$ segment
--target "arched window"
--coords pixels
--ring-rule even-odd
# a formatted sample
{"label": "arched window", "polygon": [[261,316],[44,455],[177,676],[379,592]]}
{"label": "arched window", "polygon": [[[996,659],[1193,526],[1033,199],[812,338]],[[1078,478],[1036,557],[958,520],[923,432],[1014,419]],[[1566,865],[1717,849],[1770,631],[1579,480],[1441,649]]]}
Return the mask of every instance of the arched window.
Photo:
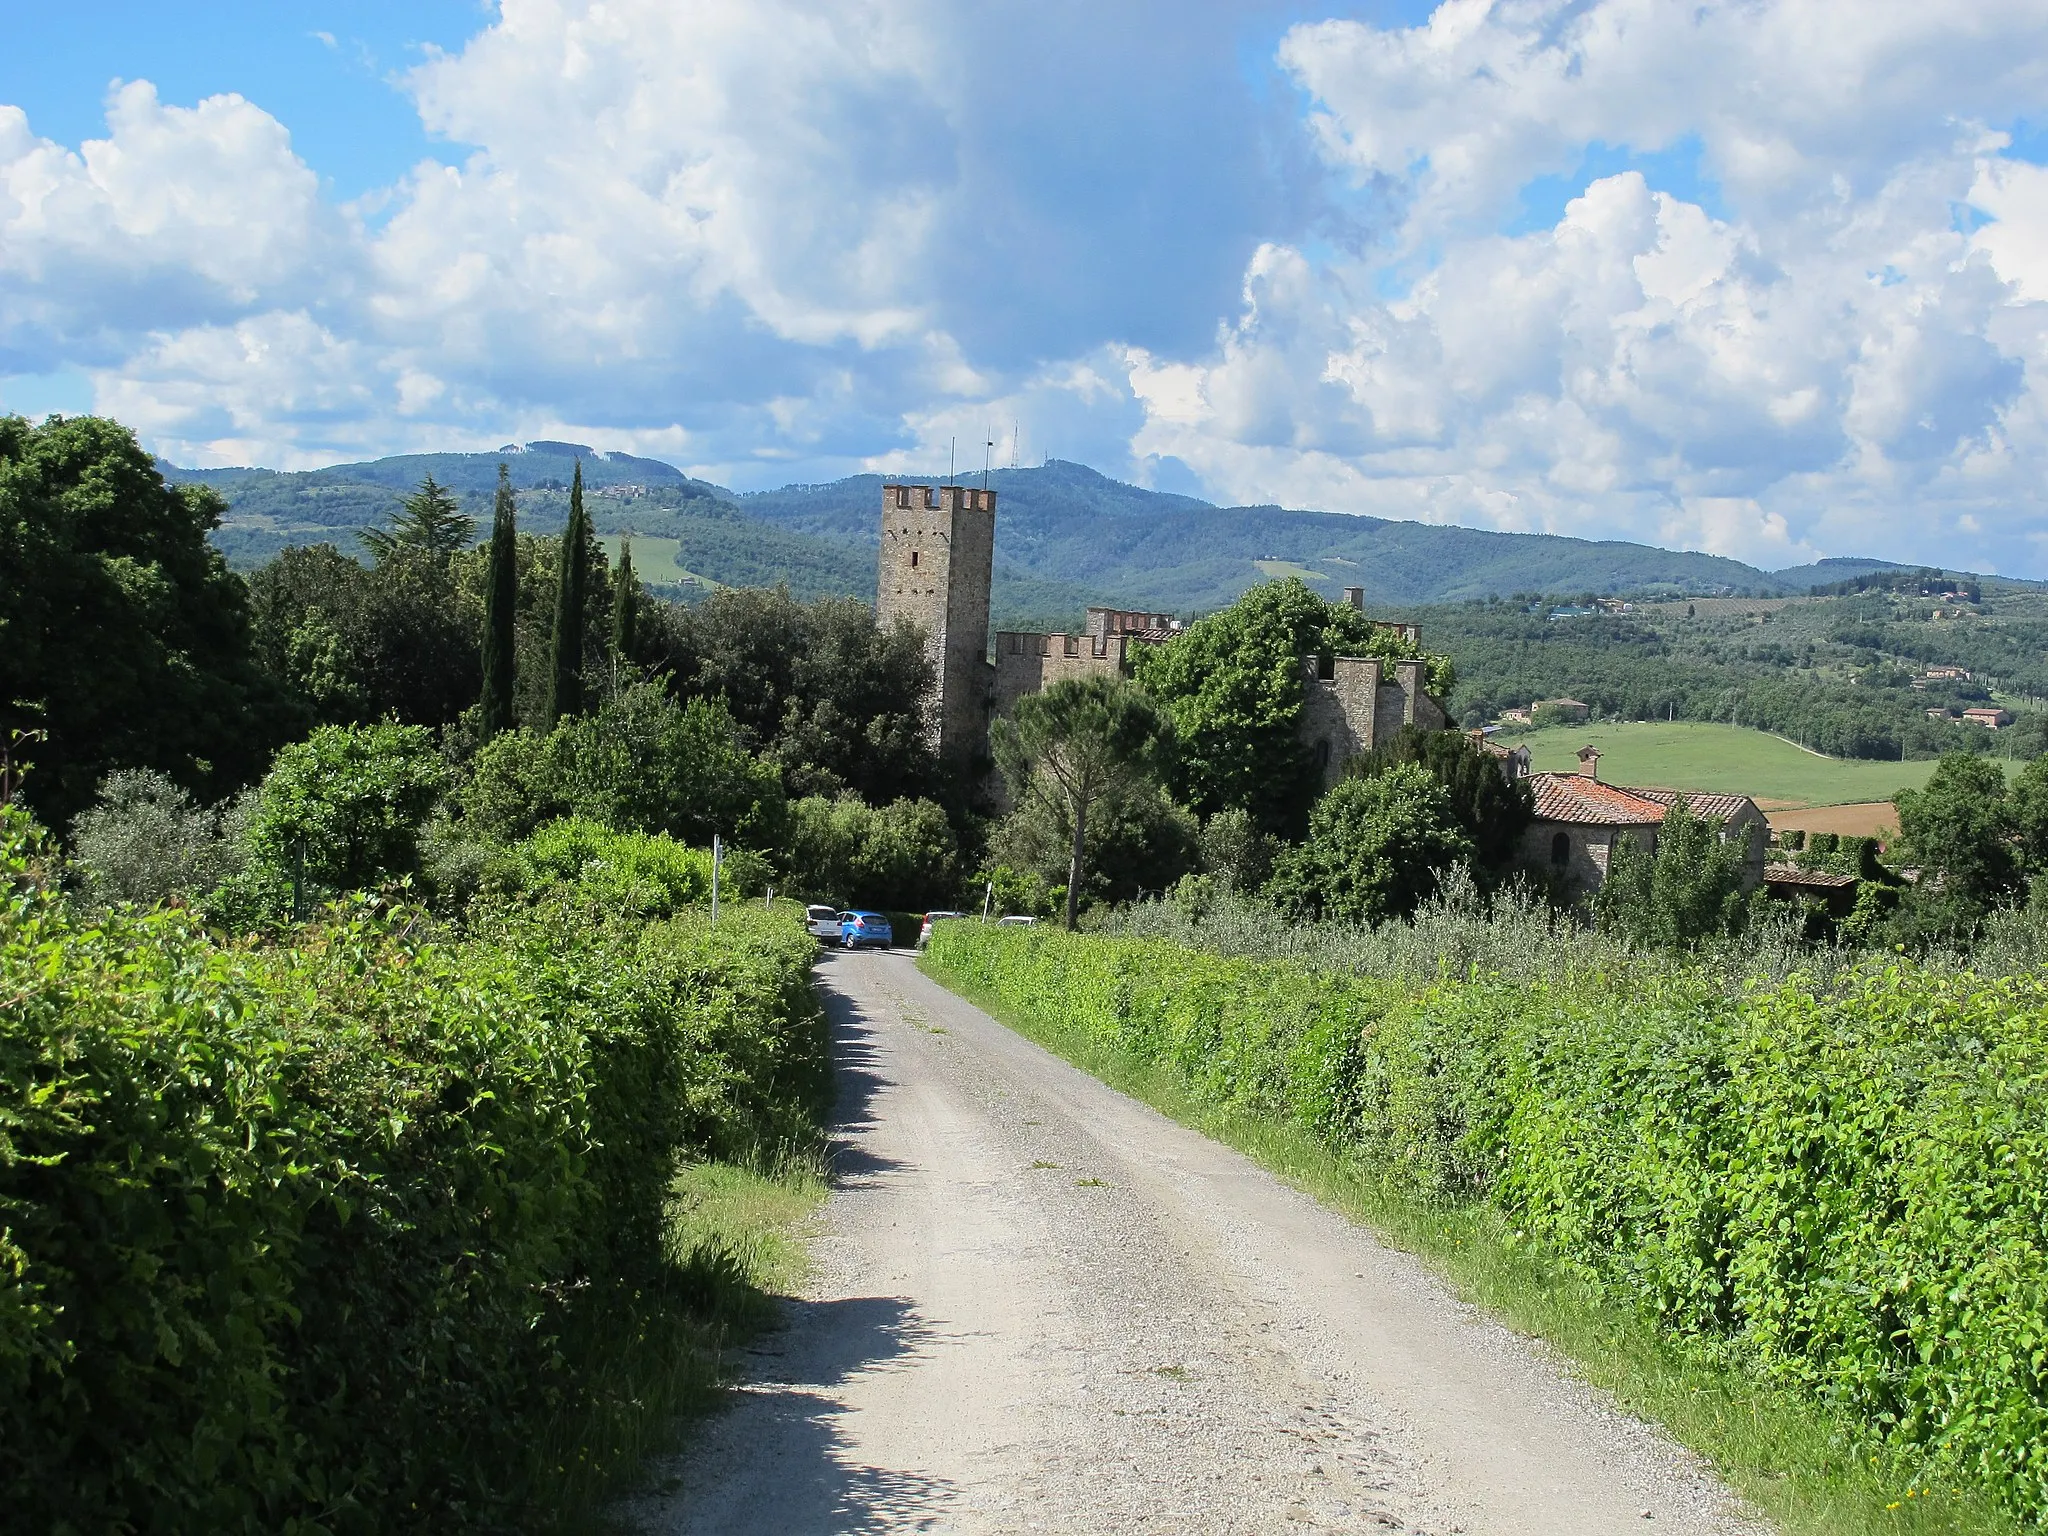
{"label": "arched window", "polygon": [[1554,866],[1563,867],[1568,864],[1570,857],[1570,838],[1566,832],[1560,831],[1553,836],[1550,853],[1551,862]]}

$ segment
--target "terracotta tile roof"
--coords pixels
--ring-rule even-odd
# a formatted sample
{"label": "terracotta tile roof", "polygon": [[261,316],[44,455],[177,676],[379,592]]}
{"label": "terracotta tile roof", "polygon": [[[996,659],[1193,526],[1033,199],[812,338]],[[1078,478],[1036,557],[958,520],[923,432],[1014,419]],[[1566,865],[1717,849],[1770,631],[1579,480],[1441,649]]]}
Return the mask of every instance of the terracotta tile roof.
{"label": "terracotta tile roof", "polygon": [[1859,883],[1857,877],[1801,868],[1793,865],[1771,864],[1765,866],[1764,879],[1766,884],[1813,887],[1823,889],[1842,889]]}
{"label": "terracotta tile roof", "polygon": [[1661,823],[1667,806],[1632,791],[1606,785],[1581,774],[1549,772],[1531,775],[1529,781],[1535,795],[1535,819],[1568,824],[1629,826]]}
{"label": "terracotta tile roof", "polygon": [[1741,795],[1645,788],[1632,788],[1627,792],[1640,797],[1657,801],[1667,807],[1682,794],[1694,814],[1702,818],[1725,822],[1746,805],[1752,804],[1749,798]]}

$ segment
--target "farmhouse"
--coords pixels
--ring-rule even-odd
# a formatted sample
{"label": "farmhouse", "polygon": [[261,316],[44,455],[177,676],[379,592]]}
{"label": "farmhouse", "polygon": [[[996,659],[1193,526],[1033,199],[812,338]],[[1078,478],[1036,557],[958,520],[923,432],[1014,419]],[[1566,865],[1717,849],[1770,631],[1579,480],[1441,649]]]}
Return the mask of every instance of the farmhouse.
{"label": "farmhouse", "polygon": [[1745,858],[1745,885],[1752,889],[1763,881],[1767,822],[1753,800],[1746,796],[1605,785],[1598,778],[1599,751],[1589,746],[1580,750],[1578,773],[1539,773],[1529,776],[1535,802],[1535,818],[1523,835],[1522,859],[1534,868],[1544,869],[1579,893],[1589,894],[1603,885],[1615,845],[1625,837],[1654,854],[1658,831],[1671,805],[1682,796],[1697,815],[1721,823],[1722,840],[1743,839]]}
{"label": "farmhouse", "polygon": [[1973,707],[1962,710],[1962,719],[1966,722],[1995,730],[2011,724],[2013,717],[2008,710],[1998,707]]}

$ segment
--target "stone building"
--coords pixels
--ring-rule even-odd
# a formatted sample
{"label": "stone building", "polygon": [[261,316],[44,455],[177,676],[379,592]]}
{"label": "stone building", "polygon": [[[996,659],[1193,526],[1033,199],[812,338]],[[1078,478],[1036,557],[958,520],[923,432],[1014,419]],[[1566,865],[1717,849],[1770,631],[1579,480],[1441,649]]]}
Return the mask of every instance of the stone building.
{"label": "stone building", "polygon": [[1406,724],[1437,730],[1448,726],[1443,708],[1426,690],[1427,662],[1419,659],[1385,663],[1374,657],[1312,656],[1303,659],[1304,697],[1298,732],[1309,747],[1326,788],[1335,783],[1350,759],[1388,741]]}
{"label": "stone building", "polygon": [[[1166,642],[1183,627],[1171,614],[1090,607],[1082,635],[998,632],[989,656],[989,626],[996,494],[973,488],[889,483],[883,486],[877,613],[883,625],[904,617],[926,633],[935,673],[933,728],[941,757],[970,774],[986,770],[990,720],[1013,710],[1018,700],[1064,679],[1129,674],[1138,647]],[[1439,730],[1447,725],[1444,709],[1427,692],[1424,660],[1382,661],[1369,657],[1306,658],[1301,735],[1315,756],[1325,784],[1334,783],[1348,759],[1385,741],[1407,723]],[[1416,626],[1387,624],[1409,646],[1420,645]],[[1362,610],[1363,589],[1347,588],[1345,601]]]}
{"label": "stone building", "polygon": [[900,616],[923,630],[934,669],[936,695],[932,727],[940,756],[958,769],[973,772],[985,755],[994,676],[987,657],[996,493],[968,487],[884,484],[876,616],[885,627]]}
{"label": "stone building", "polygon": [[[1580,772],[1530,774],[1536,815],[1522,836],[1521,857],[1531,867],[1547,871],[1579,894],[1589,894],[1603,885],[1615,846],[1626,837],[1654,855],[1660,826],[1680,792],[1662,789],[1626,788],[1601,783],[1598,776],[1599,752],[1589,746],[1579,752]],[[1768,827],[1765,817],[1748,796],[1686,791],[1683,796],[1697,816],[1721,823],[1722,841],[1743,840],[1746,888],[1753,889],[1763,881]]]}
{"label": "stone building", "polygon": [[1162,643],[1180,630],[1181,623],[1168,614],[1090,607],[1084,634],[1074,635],[1000,631],[995,637],[994,713],[1000,717],[1010,713],[1018,699],[1066,679],[1100,675],[1127,675],[1136,646]]}

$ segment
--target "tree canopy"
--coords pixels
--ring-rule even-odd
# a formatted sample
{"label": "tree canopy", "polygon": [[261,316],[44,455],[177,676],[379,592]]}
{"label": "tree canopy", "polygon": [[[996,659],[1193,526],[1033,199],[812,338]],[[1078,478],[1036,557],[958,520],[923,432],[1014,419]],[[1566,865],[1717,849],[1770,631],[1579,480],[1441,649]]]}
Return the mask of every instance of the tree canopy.
{"label": "tree canopy", "polygon": [[60,827],[92,802],[99,779],[115,767],[153,768],[208,799],[253,779],[293,723],[290,709],[252,663],[247,593],[206,539],[222,513],[220,497],[203,486],[169,486],[129,430],[103,418],[50,418],[40,425],[0,416],[0,689],[0,740],[16,730],[47,733],[26,755],[33,764],[23,794],[40,816]]}
{"label": "tree canopy", "polygon": [[414,493],[404,499],[389,528],[365,528],[358,533],[360,541],[380,564],[401,552],[424,554],[443,559],[469,547],[475,541],[476,521],[462,512],[456,496],[428,473]]}
{"label": "tree canopy", "polygon": [[792,794],[834,796],[851,789],[873,805],[923,797],[959,802],[964,787],[946,784],[926,730],[926,701],[933,675],[921,634],[908,625],[881,626],[869,605],[845,598],[802,603],[777,588],[722,590],[697,607],[657,606],[638,636],[640,659],[670,673],[677,693],[723,699],[749,744],[778,764]]}
{"label": "tree canopy", "polygon": [[1284,909],[1299,917],[1370,924],[1408,915],[1435,892],[1445,872],[1454,864],[1471,860],[1472,843],[1461,828],[1448,791],[1435,776],[1419,763],[1396,763],[1374,775],[1343,778],[1313,807],[1307,840],[1280,854],[1267,893]]}
{"label": "tree canopy", "polygon": [[[1355,608],[1325,601],[1296,577],[1255,587],[1228,608],[1198,620],[1164,646],[1142,648],[1135,662],[1136,679],[1174,723],[1178,753],[1170,783],[1178,798],[1205,816],[1233,806],[1246,809],[1266,832],[1297,836],[1319,787],[1316,768],[1297,732],[1304,696],[1303,661],[1309,656],[1340,653],[1392,658],[1423,655],[1396,631],[1376,626]],[[1431,688],[1442,696],[1454,681],[1447,660],[1431,657]]]}
{"label": "tree canopy", "polygon": [[1475,861],[1483,871],[1504,871],[1515,858],[1520,837],[1534,816],[1533,794],[1527,782],[1509,783],[1496,760],[1464,732],[1404,726],[1391,741],[1347,764],[1347,774],[1357,777],[1377,776],[1402,763],[1424,766],[1445,788],[1454,814],[1473,846]]}
{"label": "tree canopy", "polygon": [[1019,699],[1013,717],[996,721],[992,741],[997,762],[1013,799],[1021,807],[1038,800],[1053,808],[1071,831],[1065,922],[1073,929],[1086,867],[1089,813],[1147,780],[1162,764],[1170,730],[1145,694],[1120,677],[1096,676],[1058,681],[1042,692]]}

